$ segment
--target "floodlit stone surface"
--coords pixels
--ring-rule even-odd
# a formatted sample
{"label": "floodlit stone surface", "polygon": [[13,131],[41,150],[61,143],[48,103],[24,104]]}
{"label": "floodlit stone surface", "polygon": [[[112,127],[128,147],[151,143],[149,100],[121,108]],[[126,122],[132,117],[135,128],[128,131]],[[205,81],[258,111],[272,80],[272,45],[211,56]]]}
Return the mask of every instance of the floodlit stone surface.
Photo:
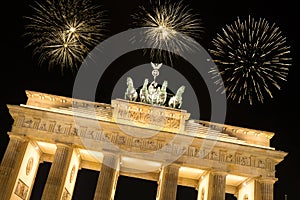
{"label": "floodlit stone surface", "polygon": [[78,169],[84,168],[101,171],[95,195],[97,199],[111,199],[114,195],[119,174],[158,182],[157,199],[176,199],[176,185],[193,187],[198,190],[198,200],[219,200],[224,199],[225,193],[234,193],[239,200],[249,199],[257,200],[262,199],[273,200],[273,185],[276,181],[275,172],[275,166],[282,161],[287,154],[270,146],[270,140],[275,133],[191,119],[188,111],[159,106],[154,106],[140,102],[134,102],[121,99],[112,100],[111,104],[98,103],[31,91],[26,91],[28,98],[26,105],[7,105],[14,120],[10,133],[10,141],[0,167],[0,199],[29,199],[39,162],[46,161],[52,164],[43,195],[43,199],[51,199],[54,194],[56,198],[68,199],[72,197]]}

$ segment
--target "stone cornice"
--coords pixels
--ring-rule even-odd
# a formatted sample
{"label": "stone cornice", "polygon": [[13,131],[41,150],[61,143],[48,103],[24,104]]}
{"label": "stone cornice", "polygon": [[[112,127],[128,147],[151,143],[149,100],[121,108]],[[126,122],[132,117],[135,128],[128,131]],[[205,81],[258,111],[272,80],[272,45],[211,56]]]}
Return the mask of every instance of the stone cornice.
{"label": "stone cornice", "polygon": [[[129,121],[135,126],[147,126],[149,129],[149,114],[145,115],[144,110],[150,107],[150,106],[143,103],[129,101],[120,99],[112,100],[112,104],[107,104],[77,99],[32,91],[26,90],[26,94],[28,99],[25,106],[31,108],[55,112],[63,114],[76,115],[83,117],[107,121],[118,121],[118,123],[128,123]],[[203,130],[209,128],[210,133],[218,134],[217,138],[222,135],[229,140],[236,138],[245,143],[250,145],[266,147],[270,147],[270,139],[274,136],[273,132],[252,129],[234,126],[199,120],[188,119],[190,115],[185,110],[181,110],[158,106],[151,106],[157,111],[162,110],[165,120],[169,123],[168,127],[163,126],[163,130],[179,133],[185,129],[186,133],[194,135],[199,133],[199,129]],[[152,124],[152,128],[157,128],[161,130],[162,127],[158,127],[154,124]],[[159,118],[156,116],[157,122],[160,123]],[[131,113],[130,119],[128,117],[128,113]],[[170,119],[167,115],[173,116]],[[153,119],[154,114],[150,114]],[[114,112],[114,109],[119,110]]]}
{"label": "stone cornice", "polygon": [[62,108],[75,107],[91,108],[102,107],[110,107],[110,105],[109,104],[94,102],[79,99],[69,98],[71,97],[66,97],[50,94],[33,91],[26,90],[27,100],[26,105],[35,107],[44,108],[57,108],[64,107]]}
{"label": "stone cornice", "polygon": [[255,138],[251,140],[254,142],[258,139],[256,138],[265,138],[265,142],[268,147],[269,145],[269,141],[275,134],[275,133],[267,131],[260,130],[254,129],[246,128],[235,126],[210,122],[201,120],[197,120],[198,123],[208,127],[210,127],[213,129],[219,130],[223,133],[225,133],[231,136],[234,136],[240,138],[246,139]]}
{"label": "stone cornice", "polygon": [[[185,129],[191,129],[186,131],[191,134],[197,134],[199,133],[198,129],[205,129],[209,128],[211,133],[222,134],[230,140],[236,138],[245,143],[250,145],[254,145],[266,147],[270,147],[270,139],[274,136],[273,132],[252,129],[234,126],[199,120],[188,119],[190,115],[185,110],[181,110],[158,106],[150,106],[143,103],[129,101],[120,99],[112,100],[112,104],[107,104],[77,99],[32,91],[26,90],[26,94],[28,98],[25,106],[32,108],[43,110],[50,110],[53,112],[72,115],[77,115],[82,117],[91,118],[108,121],[118,121],[118,123],[130,123],[138,126],[155,128],[166,131],[177,132],[177,133],[181,132]],[[149,119],[154,123],[156,123],[153,116],[151,120],[151,113],[145,114],[144,110],[155,111],[163,113],[163,117],[168,124],[164,124],[164,127],[157,127],[157,124],[149,124]],[[157,119],[157,123],[161,123],[157,116],[155,119]],[[119,110],[114,112],[114,109]]]}

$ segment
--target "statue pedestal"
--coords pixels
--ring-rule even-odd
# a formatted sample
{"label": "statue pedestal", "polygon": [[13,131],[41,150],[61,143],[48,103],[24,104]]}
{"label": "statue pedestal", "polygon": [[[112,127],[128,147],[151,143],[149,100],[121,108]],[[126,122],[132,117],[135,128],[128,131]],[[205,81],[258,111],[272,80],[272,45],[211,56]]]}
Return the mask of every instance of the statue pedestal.
{"label": "statue pedestal", "polygon": [[113,113],[112,120],[117,123],[136,126],[170,132],[179,133],[183,131],[185,125],[185,121],[189,119],[190,115],[186,110],[182,110],[161,106],[157,106],[149,104],[139,102],[135,102],[121,99],[115,99],[117,100],[112,100],[111,105],[113,109]]}

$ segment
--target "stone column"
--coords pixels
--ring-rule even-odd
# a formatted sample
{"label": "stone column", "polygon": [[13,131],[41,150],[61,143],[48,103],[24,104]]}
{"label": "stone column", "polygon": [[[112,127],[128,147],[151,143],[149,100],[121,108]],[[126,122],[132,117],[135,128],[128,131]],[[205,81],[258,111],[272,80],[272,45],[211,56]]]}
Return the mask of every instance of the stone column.
{"label": "stone column", "polygon": [[209,175],[208,192],[208,200],[225,200],[226,178],[226,175],[228,175],[224,172],[211,171]]}
{"label": "stone column", "polygon": [[10,140],[0,166],[0,199],[3,200],[9,200],[13,192],[14,187],[17,181],[16,179],[17,179],[22,162],[29,142],[25,139],[15,136],[11,135]]}
{"label": "stone column", "polygon": [[159,200],[176,200],[177,187],[178,179],[179,167],[181,166],[174,164],[170,164],[170,165],[163,167],[162,172],[161,170],[158,186],[157,195],[156,199]]}
{"label": "stone column", "polygon": [[66,179],[72,154],[74,149],[70,146],[65,144],[57,144],[57,148],[54,157],[50,170],[42,196],[42,200],[48,200],[61,199],[62,196],[64,192],[65,181]]}
{"label": "stone column", "polygon": [[255,200],[273,200],[273,193],[274,193],[273,189],[274,183],[275,183],[277,179],[273,178],[261,178],[257,180],[258,186],[256,187],[255,196]]}
{"label": "stone column", "polygon": [[102,164],[98,180],[94,197],[94,200],[110,200],[114,199],[114,196],[118,177],[119,173],[119,158],[118,156],[111,153],[107,154],[106,152],[104,155]]}

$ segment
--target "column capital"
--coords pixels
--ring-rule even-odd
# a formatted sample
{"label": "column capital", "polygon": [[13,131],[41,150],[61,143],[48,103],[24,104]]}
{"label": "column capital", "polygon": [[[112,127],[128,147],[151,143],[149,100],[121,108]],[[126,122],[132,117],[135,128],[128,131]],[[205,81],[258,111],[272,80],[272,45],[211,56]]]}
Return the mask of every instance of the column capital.
{"label": "column capital", "polygon": [[103,156],[114,156],[119,158],[120,157],[120,153],[116,151],[102,151]]}
{"label": "column capital", "polygon": [[117,149],[110,148],[106,148],[106,147],[105,145],[102,149],[102,153],[113,154],[119,155],[121,151]]}
{"label": "column capital", "polygon": [[66,143],[57,142],[54,144],[58,147],[62,147],[73,148],[72,144]]}
{"label": "column capital", "polygon": [[260,183],[267,183],[274,184],[278,179],[279,178],[269,177],[259,177],[255,179]]}
{"label": "column capital", "polygon": [[170,166],[171,167],[179,168],[182,166],[180,164],[176,163],[171,163],[167,164],[163,163],[162,166],[162,167],[166,167]]}
{"label": "column capital", "polygon": [[24,142],[28,142],[29,140],[27,137],[19,135],[9,134],[9,138],[12,139],[18,140]]}
{"label": "column capital", "polygon": [[101,164],[101,169],[103,168],[103,164],[104,165],[110,168],[114,169],[119,173],[121,162],[121,156],[118,154],[117,154],[110,152],[104,152],[103,154],[103,158]]}
{"label": "column capital", "polygon": [[221,170],[216,169],[212,169],[208,171],[210,172],[208,173],[215,175],[227,176],[228,174],[228,172]]}

